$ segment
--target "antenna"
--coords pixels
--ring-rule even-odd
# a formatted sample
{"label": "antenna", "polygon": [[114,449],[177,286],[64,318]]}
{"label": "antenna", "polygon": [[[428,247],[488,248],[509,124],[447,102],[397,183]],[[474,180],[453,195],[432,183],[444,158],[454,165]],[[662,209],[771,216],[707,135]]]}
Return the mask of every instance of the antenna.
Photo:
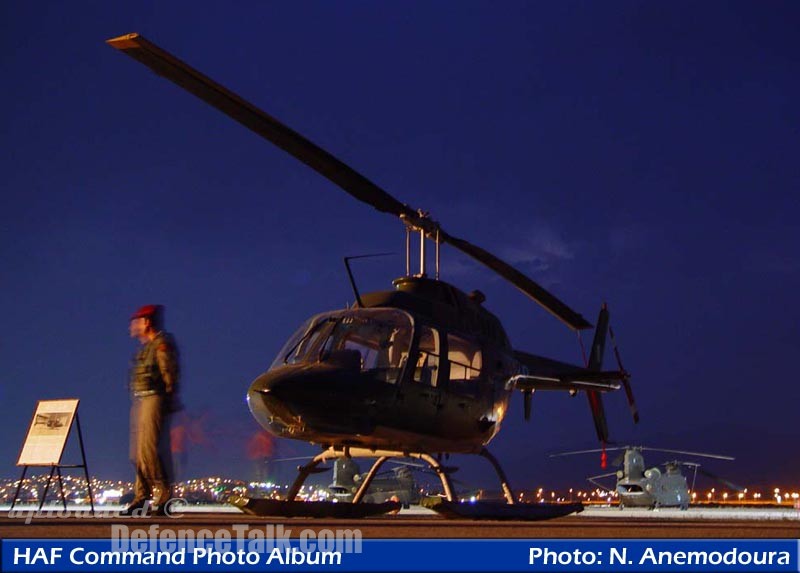
{"label": "antenna", "polygon": [[354,259],[371,258],[394,255],[394,253],[374,253],[376,254],[355,255],[357,256],[344,257],[344,262],[347,272],[350,284],[355,296],[356,303],[359,308],[363,308],[363,303],[360,296],[349,262]]}

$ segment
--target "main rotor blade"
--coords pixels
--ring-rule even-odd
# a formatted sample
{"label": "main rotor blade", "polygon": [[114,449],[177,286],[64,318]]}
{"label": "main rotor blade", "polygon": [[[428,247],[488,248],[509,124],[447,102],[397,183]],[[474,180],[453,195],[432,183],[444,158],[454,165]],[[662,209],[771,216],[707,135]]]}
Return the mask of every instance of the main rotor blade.
{"label": "main rotor blade", "polygon": [[107,40],[108,44],[130,56],[227,115],[290,154],[339,186],[349,194],[383,212],[399,215],[415,216],[416,212],[393,197],[369,180],[320,147],[247,101],[209,78],[138,34],[134,33]]}
{"label": "main rotor blade", "polygon": [[[410,224],[432,230],[431,222],[412,208],[400,202],[374,183],[323,149],[281,122],[138,34],[134,33],[107,40],[108,44],[130,56],[164,77],[211,105],[304,163],[340,187],[350,195],[382,212],[406,218]],[[590,323],[542,287],[513,267],[485,250],[466,241],[440,231],[440,241],[449,243],[499,274],[570,327],[577,330],[591,327]]]}
{"label": "main rotor blade", "polygon": [[559,453],[551,454],[547,457],[553,458],[575,455],[580,455],[592,453],[599,453],[605,451],[614,451],[630,449],[629,447],[619,446],[621,447],[611,447],[605,448],[591,449],[576,451],[563,452]]}
{"label": "main rotor blade", "polygon": [[614,472],[610,472],[594,476],[588,477],[587,480],[591,480],[600,479],[613,476],[616,477],[617,473],[615,470]]}
{"label": "main rotor blade", "polygon": [[641,447],[640,450],[654,451],[668,453],[672,453],[684,455],[689,455],[723,460],[732,461],[736,459],[729,456],[713,454],[685,451],[666,449],[646,447]]}
{"label": "main rotor blade", "polygon": [[698,472],[714,480],[718,481],[723,484],[738,492],[744,491],[744,488],[738,485],[733,483],[728,480],[701,468],[698,468]]}
{"label": "main rotor blade", "polygon": [[587,320],[534,281],[509,264],[481,248],[467,241],[442,232],[439,238],[444,242],[448,243],[480,262],[507,280],[572,329],[579,330],[588,328],[592,326]]}

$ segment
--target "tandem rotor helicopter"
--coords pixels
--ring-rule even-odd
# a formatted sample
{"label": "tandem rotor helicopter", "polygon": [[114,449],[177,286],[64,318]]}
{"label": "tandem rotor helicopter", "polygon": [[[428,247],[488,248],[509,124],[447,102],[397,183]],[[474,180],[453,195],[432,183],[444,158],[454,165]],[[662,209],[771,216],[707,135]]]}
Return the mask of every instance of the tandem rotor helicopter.
{"label": "tandem rotor helicopter", "polygon": [[[616,471],[587,478],[589,482],[605,490],[610,489],[597,480],[613,476],[617,478],[615,489],[619,499],[619,508],[623,510],[626,506],[656,509],[662,507],[678,507],[682,510],[687,510],[691,501],[690,492],[694,491],[697,474],[700,473],[714,480],[723,482],[734,490],[741,491],[740,487],[701,468],[699,462],[672,460],[659,464],[665,468],[663,472],[656,466],[646,469],[642,451],[649,451],[732,461],[736,458],[722,455],[638,446],[610,447],[606,451],[622,450],[621,454],[612,462],[612,466],[621,468]],[[591,449],[550,455],[550,457],[558,457],[594,453],[601,450]],[[680,467],[694,468],[694,473],[691,488]]]}
{"label": "tandem rotor helicopter", "polygon": [[[298,133],[136,33],[109,39],[107,43],[198,97],[309,166],[355,198],[400,219],[406,229],[406,274],[393,281],[394,290],[360,294],[350,274],[355,300],[351,308],[319,314],[308,319],[286,343],[268,370],[253,381],[247,393],[248,405],[257,422],[274,435],[321,445],[323,451],[302,467],[285,500],[293,502],[307,477],[324,461],[355,457],[377,458],[352,497],[353,504],[361,502],[380,467],[391,458],[410,457],[424,461],[438,474],[447,501],[455,501],[449,468],[441,464],[442,457],[452,453],[480,455],[493,466],[508,504],[514,504],[514,494],[500,465],[486,447],[500,429],[513,391],[523,393],[525,419],[530,419],[532,395],[536,390],[586,392],[598,437],[604,445],[609,438],[601,394],[624,386],[635,421],[639,421],[627,373],[623,368],[614,342],[618,370],[601,370],[607,334],[610,330],[608,308],[601,308],[588,362],[582,367],[513,349],[498,318],[483,307],[484,295],[478,291],[468,294],[439,279],[440,246],[447,243],[496,272],[576,332],[592,327],[587,320],[523,273],[480,247],[448,233],[426,213],[402,203],[374,183]],[[411,274],[411,234],[419,233],[419,273]],[[433,279],[425,268],[427,240],[434,244],[436,265]]]}

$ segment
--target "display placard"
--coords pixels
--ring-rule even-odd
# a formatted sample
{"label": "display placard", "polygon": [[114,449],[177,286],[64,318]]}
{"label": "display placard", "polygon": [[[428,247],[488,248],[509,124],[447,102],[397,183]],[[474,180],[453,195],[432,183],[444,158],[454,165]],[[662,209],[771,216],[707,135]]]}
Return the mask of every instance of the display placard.
{"label": "display placard", "polygon": [[79,403],[79,399],[64,399],[60,400],[42,400],[37,403],[24,443],[17,462],[17,466],[39,466],[56,465],[60,463],[69,434]]}

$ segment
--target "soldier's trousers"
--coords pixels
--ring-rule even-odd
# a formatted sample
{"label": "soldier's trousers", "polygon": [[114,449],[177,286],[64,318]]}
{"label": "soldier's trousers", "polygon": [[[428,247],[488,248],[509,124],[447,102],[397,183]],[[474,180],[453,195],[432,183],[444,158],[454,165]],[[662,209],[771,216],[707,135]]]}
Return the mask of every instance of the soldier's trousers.
{"label": "soldier's trousers", "polygon": [[158,394],[142,397],[133,397],[130,419],[130,458],[135,467],[136,477],[134,492],[136,500],[149,499],[153,494],[153,489],[158,487],[160,497],[158,502],[165,502],[171,496],[172,463],[170,447],[170,415],[167,410],[164,396]]}

